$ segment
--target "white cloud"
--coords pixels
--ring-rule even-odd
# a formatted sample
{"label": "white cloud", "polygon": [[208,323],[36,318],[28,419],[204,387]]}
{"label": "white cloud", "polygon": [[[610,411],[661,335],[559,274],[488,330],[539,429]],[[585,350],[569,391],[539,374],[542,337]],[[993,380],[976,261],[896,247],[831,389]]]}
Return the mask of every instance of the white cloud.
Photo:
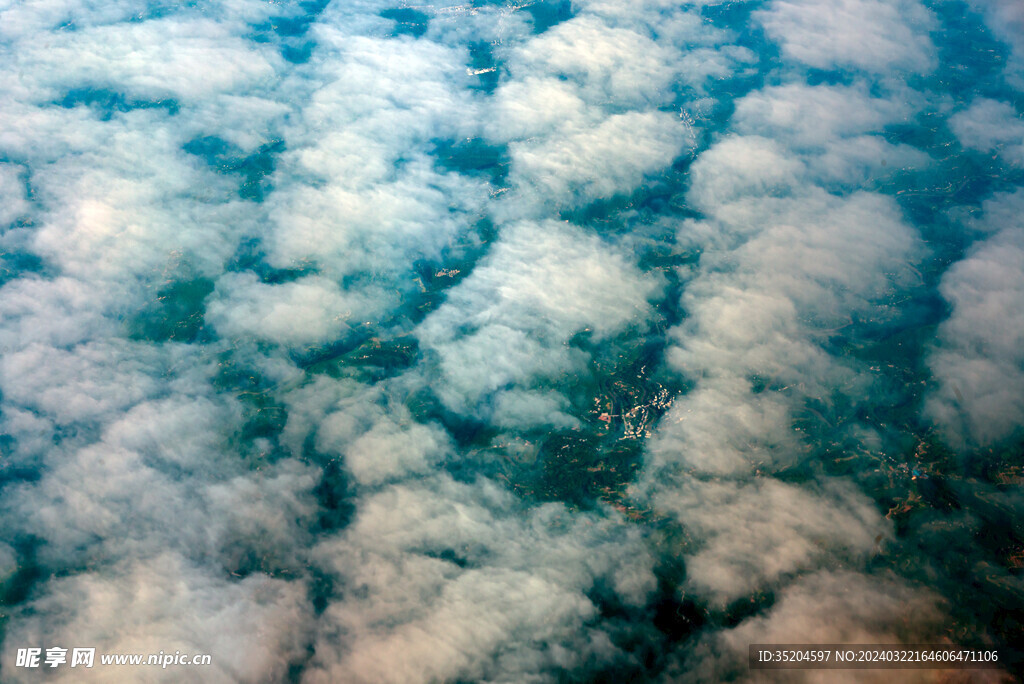
{"label": "white cloud", "polygon": [[794,462],[800,456],[801,450],[798,437],[789,430],[789,401],[774,393],[765,393],[752,397],[750,381],[740,378],[722,378],[702,385],[676,401],[660,423],[659,429],[649,444],[646,465],[653,474],[681,463],[689,472],[718,475],[751,473],[761,468],[771,469]]}
{"label": "white cloud", "polygon": [[839,0],[822,4],[813,0],[774,0],[768,9],[756,11],[755,15],[771,38],[780,43],[784,56],[808,66],[821,69],[852,68],[885,75],[893,70],[915,73],[929,72],[935,65],[934,48],[927,35],[935,20],[927,9],[914,0],[887,2],[880,0]]}
{"label": "white cloud", "polygon": [[359,302],[360,316],[376,324],[385,319],[403,296],[418,291],[412,267],[417,260],[440,262],[449,249],[457,259],[461,244],[474,242],[473,229],[488,189],[485,182],[439,168],[431,154],[438,141],[458,140],[477,131],[476,105],[467,85],[465,49],[449,47],[428,41],[397,40],[347,35],[347,23],[321,25],[317,30],[321,58],[310,65],[309,72],[287,84],[287,92],[304,103],[284,128],[285,151],[274,179],[275,191],[264,203],[270,220],[261,232],[269,264],[282,268],[315,268],[322,277],[345,282],[346,298]]}
{"label": "white cloud", "polygon": [[596,609],[584,593],[598,577],[602,577],[627,605],[640,605],[654,588],[650,557],[642,546],[637,531],[598,515],[572,514],[554,503],[523,513],[508,493],[483,480],[468,486],[441,476],[383,490],[364,502],[356,520],[340,538],[326,542],[316,551],[321,564],[352,591],[328,607],[321,625],[314,662],[304,681],[321,682],[337,680],[415,682],[462,678],[510,681],[541,679],[544,672],[558,666],[570,668],[585,661],[606,662],[616,658],[617,650],[599,628],[589,626]]}
{"label": "white cloud", "polygon": [[838,138],[869,133],[895,122],[905,122],[915,111],[911,93],[903,93],[890,97],[871,97],[865,84],[850,86],[811,86],[801,83],[790,83],[783,85],[766,87],[751,93],[737,101],[733,127],[744,134],[767,135],[783,139],[798,148],[819,147]]}
{"label": "white cloud", "polygon": [[22,175],[24,170],[12,164],[0,164],[0,224],[9,224],[29,212],[29,205],[25,198],[25,190]]}
{"label": "white cloud", "polygon": [[[286,677],[290,665],[304,658],[306,632],[310,614],[303,585],[254,575],[236,582],[213,575],[170,552],[145,561],[125,563],[108,574],[88,573],[51,580],[43,597],[31,603],[31,609],[19,615],[5,641],[4,662],[13,662],[15,645],[36,644],[96,647],[98,653],[163,653],[211,654],[211,665],[194,671],[205,682],[269,682]],[[100,665],[98,661],[93,668],[58,667],[47,681],[92,682],[110,681],[110,670]],[[139,682],[180,682],[182,670],[139,667]],[[41,681],[39,669],[9,668],[18,682]]]}
{"label": "white cloud", "polygon": [[[23,564],[33,577],[29,598],[7,609],[4,667],[23,644],[93,643],[103,651],[208,651],[215,659],[202,681],[550,681],[629,666],[648,672],[708,645],[710,666],[732,662],[737,639],[809,634],[904,636],[882,599],[912,601],[931,617],[936,602],[867,573],[889,524],[851,482],[824,476],[808,458],[821,445],[795,424],[810,401],[845,420],[850,437],[883,448],[880,429],[860,424],[856,412],[875,397],[865,362],[832,354],[827,341],[857,318],[885,330],[913,276],[921,246],[894,199],[864,191],[931,162],[925,153],[883,135],[933,104],[889,75],[927,72],[935,65],[931,14],[913,2],[778,0],[753,15],[782,50],[778,68],[749,49],[750,26],[721,27],[732,14],[701,10],[705,2],[588,0],[539,33],[531,16],[556,6],[471,6],[451,2],[420,8],[428,26],[421,36],[397,35],[389,0],[331,3],[314,19],[305,3],[230,2],[189,6],[55,1],[0,6],[0,82],[9,99],[0,112],[0,216],[3,252],[33,260],[0,291],[0,439],[5,466],[0,521],[0,589]],[[946,275],[942,291],[953,306],[930,361],[938,382],[928,413],[949,434],[992,440],[1018,420],[1014,392],[998,385],[1020,364],[1014,291],[1016,201],[999,200],[972,229],[989,237]],[[665,334],[666,357],[640,371],[692,383],[658,425],[631,500],[582,510],[525,496],[514,478],[544,477],[543,432],[591,429],[576,412],[585,391],[633,344],[655,349]],[[1009,105],[981,99],[949,121],[965,146],[1016,155]],[[649,618],[672,589],[712,614],[676,655]],[[373,382],[351,368],[347,347],[373,335],[368,345],[408,342],[408,366]],[[203,331],[189,342],[138,331],[177,306]],[[717,629],[723,608],[765,590],[778,602],[728,630]],[[701,254],[668,278],[640,266],[650,251]],[[858,70],[845,87],[801,84],[801,67]],[[662,331],[660,298],[679,282],[683,315],[676,328]],[[293,361],[311,346],[339,352],[308,367]],[[460,169],[480,148],[506,166]],[[472,444],[451,425],[486,424]],[[309,48],[306,62],[289,63],[282,46]],[[665,652],[654,666],[639,660],[647,643]],[[198,301],[175,300],[181,285],[196,284]],[[152,670],[149,681],[179,681],[182,672]],[[803,479],[774,477],[792,467],[815,472]],[[499,444],[516,463],[490,460]],[[839,590],[864,590],[864,606]],[[664,573],[686,564],[678,584]]]}
{"label": "white cloud", "polygon": [[438,428],[414,423],[406,417],[407,424],[403,426],[386,417],[345,447],[346,465],[358,482],[365,484],[376,484],[383,481],[427,472],[449,449],[447,434]]}
{"label": "white cloud", "polygon": [[687,577],[685,589],[709,601],[714,608],[721,608],[742,597],[767,589],[791,574],[816,568],[827,559],[832,563],[845,561],[857,566],[875,549],[875,537],[887,533],[887,527],[870,501],[850,487],[834,482],[817,493],[812,487],[787,484],[769,477],[744,484],[686,479],[673,489],[665,488],[654,499],[655,506],[674,514],[694,538],[695,550],[685,554]]}
{"label": "white cloud", "polygon": [[277,225],[268,240],[270,262],[284,268],[317,264],[327,276],[340,277],[369,273],[393,274],[408,269],[408,263],[418,256],[438,260],[443,249],[468,230],[471,216],[463,211],[450,211],[448,201],[451,197],[456,209],[471,209],[481,186],[456,177],[438,174],[420,162],[392,181],[351,189],[339,184],[322,187],[301,186],[284,192],[271,211]]}
{"label": "white cloud", "polygon": [[959,446],[989,446],[1019,434],[1024,418],[1024,251],[1024,227],[1019,218],[1024,196],[1020,191],[1014,194],[997,196],[985,202],[985,222],[998,232],[976,244],[964,259],[954,264],[943,277],[939,290],[952,307],[951,315],[939,328],[937,343],[929,358],[929,365],[940,386],[930,399],[927,410],[947,438]]}
{"label": "white cloud", "polygon": [[508,428],[533,429],[546,426],[562,428],[574,428],[580,425],[580,421],[568,413],[568,402],[565,397],[555,392],[512,390],[499,394],[492,420],[495,425]]}
{"label": "white cloud", "polygon": [[583,15],[558,25],[523,46],[514,57],[513,76],[521,71],[528,74],[548,74],[578,84],[585,100],[595,103],[615,102],[620,106],[635,106],[659,103],[668,96],[679,54],[671,48],[633,30],[615,27],[595,17]]}
{"label": "white cloud", "polygon": [[977,98],[970,107],[951,116],[949,121],[950,127],[965,147],[985,152],[996,152],[1011,164],[1024,167],[1024,119],[1009,103],[983,98]]}
{"label": "white cloud", "polygon": [[687,50],[682,57],[678,77],[686,84],[698,92],[704,92],[709,80],[719,81],[739,75],[750,75],[755,72],[752,67],[757,61],[756,53],[745,47],[730,45],[717,48],[698,48]]}
{"label": "white cloud", "polygon": [[[931,161],[928,155],[907,145],[890,143],[876,133],[890,125],[907,123],[922,105],[920,97],[903,89],[880,96],[871,96],[863,82],[853,86],[812,86],[794,83],[754,91],[737,102],[733,130],[749,136],[759,136],[787,146],[802,153],[808,179],[820,184],[836,184],[857,187],[898,169],[925,168]],[[755,157],[752,149],[748,154],[762,164],[768,163],[771,155],[763,152]]]}
{"label": "white cloud", "polygon": [[360,321],[371,307],[365,298],[342,291],[336,282],[315,275],[291,282],[274,285],[261,283],[254,273],[222,275],[208,305],[207,319],[222,336],[266,340],[285,346],[299,346],[330,342],[345,336],[351,321]]}
{"label": "white cloud", "polygon": [[[692,164],[687,201],[706,215],[679,223],[677,237],[680,248],[701,251],[700,263],[681,267],[683,320],[670,334],[673,343],[665,353],[669,366],[695,384],[676,401],[657,427],[635,494],[684,528],[690,543],[676,552],[685,558],[687,577],[682,590],[718,611],[756,592],[774,591],[829,562],[860,568],[889,530],[871,501],[839,478],[793,484],[772,476],[805,463],[815,447],[796,423],[809,400],[833,407],[834,399],[855,404],[871,394],[870,376],[865,365],[833,355],[823,342],[857,318],[882,326],[894,315],[890,302],[896,293],[916,283],[910,264],[920,256],[921,243],[891,197],[860,191],[828,192],[863,181],[880,160],[870,160],[871,154],[894,154],[894,147],[875,135],[885,125],[908,117],[916,105],[868,95],[863,86],[840,87],[787,84],[752,92],[737,103],[732,134],[718,140]],[[903,150],[904,157],[923,164],[923,155]]]}
{"label": "white cloud", "polygon": [[746,195],[777,194],[787,194],[804,168],[801,162],[786,155],[784,148],[772,140],[758,136],[730,137],[724,139],[702,154],[691,167],[692,184],[688,199],[700,209],[706,211],[718,211],[728,207],[729,203]]}
{"label": "white cloud", "polygon": [[548,203],[557,206],[578,206],[631,191],[641,183],[646,175],[657,173],[695,143],[693,133],[675,116],[660,112],[617,114],[592,127],[564,130],[560,134],[536,143],[527,141],[510,144],[510,152],[513,164],[510,180],[528,198],[538,196]]}
{"label": "white cloud", "polygon": [[273,77],[280,59],[268,46],[261,47],[236,35],[232,28],[213,21],[172,17],[141,22],[126,22],[52,35],[46,50],[35,50],[19,55],[21,66],[46,79],[40,84],[53,88],[117,88],[147,99],[178,98],[186,101],[200,99],[219,92],[235,91],[260,85]]}
{"label": "white cloud", "polygon": [[417,333],[422,345],[438,354],[444,379],[437,392],[452,406],[477,403],[484,394],[539,376],[554,377],[571,370],[586,360],[584,354],[567,346],[570,336],[589,329],[597,340],[606,338],[633,324],[641,324],[650,314],[648,300],[659,290],[658,280],[641,274],[620,252],[574,225],[550,221],[509,224],[485,261],[449,293],[446,303],[424,321]]}
{"label": "white cloud", "polygon": [[[889,575],[864,575],[841,570],[820,572],[799,580],[784,590],[769,610],[709,637],[694,648],[685,665],[698,678],[723,676],[725,672],[746,673],[748,669],[748,645],[753,644],[795,643],[885,644],[918,643],[927,634],[938,640],[938,631],[945,620],[942,599],[927,590],[913,589]],[[884,682],[893,680],[892,672],[825,670],[787,670],[786,681],[813,682]],[[933,681],[932,673],[903,671],[909,676],[899,679],[906,682]]]}
{"label": "white cloud", "polygon": [[586,103],[579,95],[575,86],[569,82],[555,78],[526,77],[518,80],[510,80],[496,90],[492,106],[493,116],[484,124],[489,138],[500,142],[552,134],[564,126],[578,127],[585,124],[588,115]]}
{"label": "white cloud", "polygon": [[157,371],[159,355],[150,350],[140,349],[137,356],[109,343],[98,342],[79,346],[72,352],[39,344],[28,345],[25,349],[5,354],[0,364],[2,389],[7,400],[42,413],[65,425],[105,419],[126,409],[143,398],[159,391],[159,382],[145,370]]}

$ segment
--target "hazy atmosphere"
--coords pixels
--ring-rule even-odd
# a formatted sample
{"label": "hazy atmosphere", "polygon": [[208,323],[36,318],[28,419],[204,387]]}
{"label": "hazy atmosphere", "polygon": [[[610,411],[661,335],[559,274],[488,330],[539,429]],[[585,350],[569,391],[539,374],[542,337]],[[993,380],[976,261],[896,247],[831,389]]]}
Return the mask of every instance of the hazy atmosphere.
{"label": "hazy atmosphere", "polygon": [[[1018,0],[565,0],[406,4],[394,0],[268,1],[0,0],[0,682],[150,682],[345,684],[836,682],[1010,682],[1024,674],[1024,516],[1024,5]],[[1000,671],[750,671],[749,643],[961,644],[1001,649]],[[19,649],[82,646],[104,653],[210,653],[206,667],[21,667]]]}

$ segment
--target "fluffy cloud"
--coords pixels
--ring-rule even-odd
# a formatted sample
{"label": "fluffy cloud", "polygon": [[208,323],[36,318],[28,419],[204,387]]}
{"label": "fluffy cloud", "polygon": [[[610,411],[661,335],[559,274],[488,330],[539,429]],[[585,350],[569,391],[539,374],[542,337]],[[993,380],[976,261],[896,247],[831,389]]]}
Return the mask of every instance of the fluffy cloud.
{"label": "fluffy cloud", "polygon": [[[910,117],[916,105],[895,95],[872,97],[864,86],[812,86],[794,82],[754,91],[737,101],[730,134],[717,141],[692,164],[687,200],[705,216],[680,222],[676,236],[681,247],[702,252],[699,263],[681,267],[683,321],[670,333],[674,344],[665,352],[669,366],[693,380],[693,388],[672,404],[651,441],[644,470],[635,493],[678,522],[690,541],[677,551],[685,558],[687,575],[683,591],[721,612],[743,597],[787,587],[793,578],[829,563],[860,567],[891,531],[870,500],[842,480],[785,482],[773,476],[804,466],[812,450],[796,420],[808,402],[855,404],[872,389],[866,367],[833,355],[824,343],[834,331],[848,327],[856,317],[883,326],[894,314],[887,301],[916,281],[910,264],[921,255],[920,242],[891,197],[848,189],[865,182],[880,162],[872,154],[924,165],[928,157],[913,149],[898,150],[879,135],[884,127]],[[771,11],[790,11],[778,4]]]}
{"label": "fluffy cloud", "polygon": [[2,197],[2,209],[0,209],[0,223],[9,224],[29,211],[29,205],[25,198],[24,184],[21,178],[23,171],[14,165],[6,164],[0,166],[0,197]]}
{"label": "fluffy cloud", "polygon": [[[914,590],[891,576],[872,576],[840,571],[823,571],[798,581],[786,589],[774,607],[765,614],[746,620],[734,628],[720,632],[697,646],[687,663],[691,678],[703,681],[741,675],[747,671],[747,654],[749,644],[792,643],[885,643],[890,644],[915,643],[925,635],[935,635],[943,620],[943,602],[935,595],[925,590]],[[892,673],[808,670],[787,672],[787,678],[802,682],[857,681],[892,681]],[[908,676],[900,681],[933,681],[932,673],[907,672]]]}
{"label": "fluffy cloud", "polygon": [[880,0],[844,0],[823,4],[807,0],[776,0],[765,10],[759,10],[756,15],[770,37],[779,43],[785,56],[805,65],[818,69],[851,68],[877,73],[886,73],[892,69],[915,73],[927,72],[935,66],[934,49],[927,34],[935,21],[930,13],[915,0],[884,2]]}
{"label": "fluffy cloud", "polygon": [[734,123],[739,131],[749,134],[770,134],[800,148],[824,146],[839,137],[859,135],[876,131],[889,124],[907,120],[913,112],[912,93],[899,93],[899,97],[871,97],[865,84],[853,86],[811,86],[801,83],[790,83],[754,91],[737,102]]}
{"label": "fluffy cloud", "polygon": [[984,222],[999,231],[975,245],[964,259],[954,264],[944,276],[940,290],[952,307],[951,315],[940,327],[938,343],[929,360],[932,371],[940,386],[929,402],[929,412],[950,439],[959,445],[988,446],[1018,434],[1024,419],[1024,307],[1024,231],[1018,216],[1024,197],[1019,192],[990,199],[984,206],[991,218]]}
{"label": "fluffy cloud", "polygon": [[600,577],[628,604],[641,604],[654,587],[650,556],[643,548],[637,531],[596,515],[571,515],[561,505],[548,505],[519,516],[510,494],[486,482],[466,486],[443,477],[386,489],[365,501],[355,522],[341,538],[324,543],[315,553],[340,585],[352,588],[346,600],[332,604],[323,617],[314,666],[305,677],[310,682],[333,681],[340,677],[353,681],[431,681],[435,679],[472,678],[507,681],[537,678],[556,667],[572,668],[589,660],[608,663],[621,655],[600,628],[590,627],[596,608],[583,593]]}
{"label": "fluffy cloud", "polygon": [[437,391],[452,407],[472,405],[486,394],[539,375],[551,378],[570,371],[584,361],[581,351],[566,346],[571,336],[586,329],[602,340],[632,324],[641,324],[650,314],[648,299],[658,291],[658,280],[640,273],[621,252],[570,224],[548,221],[516,223],[507,227],[485,262],[451,291],[445,304],[423,322],[417,333],[423,347],[437,353],[445,380]]}
{"label": "fluffy cloud", "polygon": [[678,54],[669,46],[662,45],[635,31],[613,27],[595,17],[582,16],[561,24],[524,46],[516,56],[516,68],[530,74],[549,73],[555,77],[581,83],[583,97],[589,101],[613,101],[621,105],[656,103],[668,94]]}
{"label": "fluffy cloud", "polygon": [[885,533],[885,526],[869,501],[846,487],[833,485],[820,492],[764,478],[745,485],[726,482],[684,481],[676,488],[659,493],[655,501],[659,508],[674,513],[698,542],[696,551],[687,555],[687,581],[684,588],[708,600],[713,606],[721,608],[742,597],[770,588],[788,575],[815,568],[824,563],[862,562],[874,550],[876,537]]}
{"label": "fluffy cloud", "polygon": [[[659,2],[646,6],[601,2],[582,4],[577,14],[507,53],[509,78],[497,89],[484,130],[490,140],[509,142],[511,192],[496,213],[503,220],[547,215],[553,209],[571,209],[634,190],[648,176],[661,172],[696,147],[697,137],[692,122],[681,114],[677,117],[666,110],[696,93],[703,94],[710,79],[724,80],[753,60],[750,50],[726,43],[733,37],[727,32],[713,29],[692,14],[678,11]],[[685,95],[682,82],[693,92]]]}
{"label": "fluffy cloud", "polygon": [[970,107],[950,117],[950,127],[965,147],[985,152],[996,152],[1012,165],[1024,166],[1024,143],[1020,143],[1024,135],[1024,121],[1009,103],[981,98],[972,103]]}
{"label": "fluffy cloud", "polygon": [[538,194],[556,205],[577,206],[632,190],[641,183],[644,177],[666,167],[688,146],[693,146],[693,134],[675,117],[662,113],[631,113],[612,116],[593,127],[563,132],[538,144],[515,143],[509,147],[513,162],[512,182],[522,187],[527,194]]}
{"label": "fluffy cloud", "polygon": [[158,19],[87,28],[71,34],[67,40],[51,46],[48,50],[28,53],[25,57],[39,59],[41,63],[23,65],[37,73],[42,72],[54,79],[45,85],[55,88],[108,88],[113,86],[143,98],[155,100],[168,97],[198,100],[216,93],[250,88],[273,77],[278,56],[242,40],[228,26],[206,20],[190,21],[175,17],[167,20]]}
{"label": "fluffy cloud", "polygon": [[[12,637],[5,640],[4,659],[14,661],[14,645],[31,644],[59,645],[68,649],[85,645],[97,647],[97,653],[158,653],[211,654],[211,665],[197,672],[204,682],[267,682],[286,676],[290,665],[302,660],[310,610],[300,584],[256,576],[237,581],[213,575],[167,552],[146,562],[127,563],[104,575],[89,573],[55,580],[44,597],[31,605],[31,612],[19,617]],[[98,663],[92,668],[57,668],[53,681],[96,682],[109,681],[110,672]],[[178,682],[183,674],[173,669],[140,668],[144,682]],[[40,670],[11,668],[16,682],[40,682]]]}
{"label": "fluffy cloud", "polygon": [[784,149],[776,142],[759,136],[727,137],[704,153],[693,165],[691,173],[693,179],[689,199],[699,209],[707,211],[719,211],[728,207],[731,200],[740,199],[746,195],[785,194],[795,183],[803,168],[801,161],[787,156]]}
{"label": "fluffy cloud", "polygon": [[352,397],[342,395],[321,420],[316,432],[316,446],[326,454],[343,453],[347,468],[357,483],[370,486],[427,472],[450,451],[449,436],[437,427],[416,423],[399,402],[391,400],[380,392],[364,390]]}
{"label": "fluffy cloud", "polygon": [[564,80],[553,78],[526,77],[508,82],[496,91],[492,105],[493,117],[485,124],[488,137],[495,140],[505,142],[512,139],[549,135],[564,125],[580,125],[586,122],[588,113],[586,104],[572,84]]}
{"label": "fluffy cloud", "polygon": [[349,326],[348,321],[362,319],[367,310],[372,310],[365,299],[343,293],[335,281],[315,276],[277,285],[263,284],[251,273],[224,276],[219,279],[217,289],[207,309],[207,319],[224,336],[264,339],[286,346],[296,346],[330,342],[343,336]]}

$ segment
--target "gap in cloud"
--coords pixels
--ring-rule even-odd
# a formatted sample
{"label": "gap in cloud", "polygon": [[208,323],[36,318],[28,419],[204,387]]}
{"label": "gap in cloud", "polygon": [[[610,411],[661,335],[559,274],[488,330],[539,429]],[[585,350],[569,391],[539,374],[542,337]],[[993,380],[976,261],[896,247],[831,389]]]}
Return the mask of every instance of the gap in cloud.
{"label": "gap in cloud", "polygon": [[[657,216],[660,209],[668,209],[671,214],[677,209],[672,200],[682,193],[685,171],[667,173],[661,178],[653,178],[628,194],[622,194],[596,200],[577,207],[566,207],[559,212],[559,218],[564,221],[594,229],[607,238],[615,238],[632,237],[631,232],[637,228],[643,217]],[[688,164],[690,158],[685,158],[676,162],[681,166]],[[627,217],[640,219],[631,221],[625,220]]]}
{"label": "gap in cloud", "polygon": [[[272,460],[281,456],[276,447],[269,450],[263,447],[267,444],[275,445],[287,421],[288,415],[287,408],[277,397],[278,383],[254,365],[249,363],[239,351],[229,350],[218,353],[216,373],[210,382],[218,391],[236,397],[240,404],[241,418],[233,437],[241,452],[240,456],[250,469],[255,469],[266,462],[268,458]],[[259,440],[263,440],[262,444],[255,444]]]}
{"label": "gap in cloud", "polygon": [[939,57],[939,66],[933,76],[925,81],[926,86],[949,95],[959,104],[979,94],[996,97],[1011,91],[1002,76],[1010,51],[1008,46],[996,39],[985,25],[983,16],[972,8],[968,2],[928,2],[929,9],[940,19],[940,25],[934,35]]}
{"label": "gap in cloud", "polygon": [[[471,274],[479,262],[485,258],[491,245],[498,238],[498,232],[493,222],[484,215],[472,223],[471,228],[442,248],[436,259],[419,258],[413,261],[407,278],[412,286],[403,295],[403,304],[397,309],[403,328],[418,324],[431,313],[443,305],[450,290]],[[483,154],[488,155],[493,152],[486,150]],[[499,168],[495,173],[503,173]]]}
{"label": "gap in cloud", "polygon": [[[7,571],[0,578],[0,605],[5,606],[16,605],[28,599],[32,591],[39,581],[43,579],[46,571],[46,565],[38,559],[38,549],[45,541],[32,535],[22,535],[6,544],[0,542],[0,555],[9,550],[17,558],[16,567],[12,570],[8,565],[9,561],[5,558],[4,566],[0,572]],[[39,473],[36,469],[30,474],[26,474],[24,481],[31,482],[38,481]],[[0,475],[0,486],[2,486],[4,477]],[[2,627],[0,627],[0,634],[4,633]]]}
{"label": "gap in cloud", "polygon": [[403,372],[414,364],[418,357],[418,341],[409,334],[385,339],[374,337],[356,342],[328,348],[318,353],[307,356],[297,362],[298,367],[303,369],[309,376],[324,375],[333,378],[351,378],[369,384],[375,383]]}
{"label": "gap in cloud", "polygon": [[[622,600],[606,582],[599,579],[585,593],[596,608],[611,641],[624,655],[613,663],[598,668],[565,674],[564,679],[568,681],[609,682],[634,682],[657,681],[671,663],[671,654],[687,641],[709,626],[707,612],[690,598],[679,594],[678,588],[685,573],[680,565],[673,563],[660,563],[652,569],[657,585],[643,605],[630,605]],[[664,529],[654,535],[664,535]]]}
{"label": "gap in cloud", "polygon": [[[666,328],[677,321],[654,318],[650,328],[635,329],[613,339],[593,340],[586,330],[570,339],[567,345],[584,353],[589,362],[582,372],[573,371],[558,378],[529,383],[528,392],[512,383],[500,388],[492,419],[485,420],[446,409],[440,399],[427,389],[414,401],[413,413],[420,422],[436,421],[445,426],[466,456],[445,466],[454,477],[469,481],[482,473],[507,483],[517,495],[534,505],[555,500],[582,511],[609,505],[638,520],[647,514],[631,501],[627,491],[642,462],[643,443],[673,399],[685,391],[685,383],[660,368]],[[671,276],[675,266],[696,259],[692,254],[653,254],[645,269]],[[659,301],[670,303],[678,300],[670,296]]]}
{"label": "gap in cloud", "polygon": [[810,68],[807,72],[806,80],[808,85],[813,86],[852,86],[858,79],[856,74],[842,70],[828,70],[824,69]]}
{"label": "gap in cloud", "polygon": [[282,57],[290,64],[304,64],[309,61],[317,45],[316,41],[309,38],[310,29],[316,22],[331,0],[307,0],[296,4],[299,11],[268,17],[263,21],[251,26],[252,30],[249,38],[257,43],[278,43]]}
{"label": "gap in cloud", "polygon": [[55,274],[46,267],[45,263],[38,255],[25,251],[12,251],[4,250],[0,255],[0,287],[12,280],[33,274],[39,277],[51,277]]}
{"label": "gap in cloud", "polygon": [[478,90],[489,95],[495,91],[501,79],[501,65],[495,55],[494,47],[491,42],[473,41],[467,45],[470,59],[467,68],[470,74],[476,77],[478,81],[470,86],[473,90]]}
{"label": "gap in cloud", "polygon": [[571,19],[575,16],[571,0],[526,0],[514,8],[524,10],[531,16],[534,34],[540,34],[558,25]]}
{"label": "gap in cloud", "polygon": [[382,10],[378,15],[395,23],[391,36],[402,36],[406,35],[416,38],[422,37],[429,29],[430,16],[426,13],[410,7],[396,7]]}
{"label": "gap in cloud", "polygon": [[177,100],[169,98],[150,100],[137,99],[128,94],[104,88],[83,87],[68,90],[64,96],[55,102],[58,106],[68,109],[82,106],[93,110],[101,121],[109,121],[115,114],[128,112],[141,109],[165,109],[169,115],[177,115],[180,111],[180,106]]}
{"label": "gap in cloud", "polygon": [[1019,186],[1024,179],[1023,170],[1008,167],[993,155],[963,148],[949,124],[949,112],[936,107],[927,107],[910,120],[886,126],[882,135],[889,144],[910,146],[928,154],[932,161],[928,166],[914,169],[893,169],[893,174],[879,189],[894,196],[909,219],[916,224],[938,259],[947,262],[961,254],[972,237],[946,215],[950,212],[962,212],[965,207],[977,209],[985,199],[995,192],[1006,191]]}
{"label": "gap in cloud", "polygon": [[268,263],[260,239],[250,237],[240,241],[239,245],[234,255],[225,265],[225,272],[234,272],[251,271],[259,277],[260,282],[273,285],[293,282],[306,276],[315,275],[319,272],[315,265],[311,264],[289,268],[275,268]]}
{"label": "gap in cloud", "polygon": [[343,377],[353,370],[351,360],[360,358],[375,344],[372,330],[366,329],[361,329],[346,336],[341,340],[320,345],[315,345],[292,353],[293,361],[297,367],[313,376],[322,374],[331,377]]}
{"label": "gap in cloud", "polygon": [[675,399],[686,392],[687,384],[660,367],[666,339],[648,330],[641,334],[629,334],[614,340],[593,342],[588,333],[577,334],[569,343],[588,354],[589,360],[586,372],[571,375],[551,385],[568,403],[554,406],[574,421],[571,425],[524,425],[517,430],[510,424],[509,434],[519,434],[527,443],[524,449],[515,441],[515,448],[502,450],[505,460],[499,476],[512,484],[517,494],[531,501],[560,501],[573,508],[587,509],[606,504],[618,509],[629,518],[640,519],[645,511],[636,508],[627,491],[642,466],[644,443]]}
{"label": "gap in cloud", "polygon": [[189,0],[185,2],[168,2],[162,1],[140,3],[132,7],[129,5],[134,11],[125,18],[125,23],[142,23],[153,20],[162,18],[184,10],[191,9],[199,6],[198,0]]}
{"label": "gap in cloud", "polygon": [[200,276],[190,277],[186,274],[175,274],[155,291],[155,300],[145,310],[136,314],[126,323],[130,339],[157,342],[169,341],[187,343],[210,341],[212,336],[205,326],[205,299],[215,288],[213,280]]}
{"label": "gap in cloud", "polygon": [[484,138],[467,138],[456,140],[437,140],[430,152],[440,170],[471,176],[485,176],[493,186],[500,187],[505,184],[509,171],[510,162],[507,146],[491,144]]}
{"label": "gap in cloud", "polygon": [[257,202],[262,202],[266,194],[272,191],[273,187],[269,179],[276,167],[278,156],[285,151],[285,142],[281,140],[271,140],[262,144],[253,153],[245,154],[235,145],[221,137],[209,135],[191,139],[181,147],[186,152],[201,158],[217,173],[227,175],[237,175],[239,179],[238,196],[242,199]]}
{"label": "gap in cloud", "polygon": [[[337,457],[324,454],[316,450],[314,435],[310,434],[303,444],[303,460],[316,465],[321,469],[320,480],[313,492],[320,507],[317,520],[318,529],[328,534],[344,529],[353,519],[356,513],[356,498],[351,477]],[[325,588],[324,594],[318,594],[312,590],[312,600],[318,611],[322,611],[325,604],[321,601],[334,590]]]}

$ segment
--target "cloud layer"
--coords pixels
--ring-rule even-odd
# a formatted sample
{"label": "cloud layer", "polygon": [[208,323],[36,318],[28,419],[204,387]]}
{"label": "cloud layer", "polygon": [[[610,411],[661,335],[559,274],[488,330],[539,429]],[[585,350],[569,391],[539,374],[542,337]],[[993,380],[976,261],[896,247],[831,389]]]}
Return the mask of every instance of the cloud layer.
{"label": "cloud layer", "polygon": [[[6,681],[114,681],[123,671],[15,667],[18,648],[94,646],[102,653],[209,652],[210,667],[134,670],[144,682],[718,681],[748,679],[746,645],[755,642],[959,642],[1005,648],[1023,639],[1021,449],[1024,415],[1024,255],[1020,16],[1013,3],[981,0],[955,8],[906,0],[683,2],[386,3],[99,3],[73,1],[0,7],[0,391],[0,659]],[[1007,650],[1006,677],[1022,674]]]}

